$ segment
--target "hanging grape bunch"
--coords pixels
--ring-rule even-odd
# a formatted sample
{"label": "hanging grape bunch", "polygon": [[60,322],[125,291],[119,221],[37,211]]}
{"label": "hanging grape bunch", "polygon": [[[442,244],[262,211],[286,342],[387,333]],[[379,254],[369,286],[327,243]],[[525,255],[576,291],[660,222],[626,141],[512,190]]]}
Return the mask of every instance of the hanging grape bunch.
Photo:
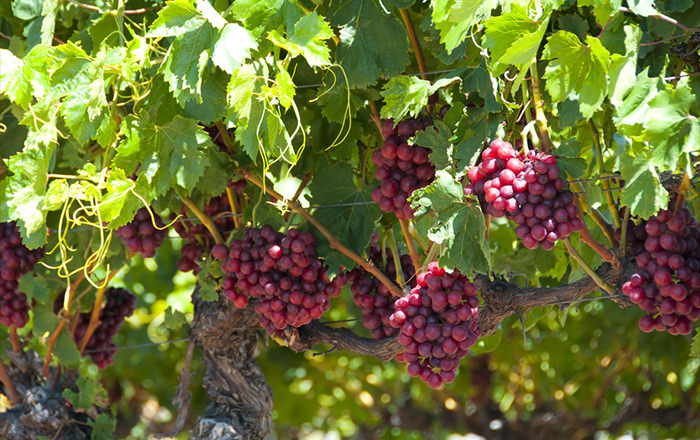
{"label": "hanging grape bunch", "polygon": [[18,281],[22,275],[32,270],[36,262],[43,257],[44,253],[42,248],[30,250],[23,245],[19,229],[13,221],[6,223],[0,223],[0,323],[7,326],[11,325],[18,328],[24,327],[29,319],[29,307],[26,296],[18,291],[19,286]]}
{"label": "hanging grape bunch", "polygon": [[155,256],[156,249],[161,246],[168,233],[161,218],[158,214],[154,213],[152,219],[148,209],[144,207],[138,210],[133,221],[117,229],[114,234],[123,240],[129,252],[141,254],[145,258],[151,258]]}
{"label": "hanging grape bunch", "polygon": [[641,224],[645,230],[644,250],[636,255],[636,261],[639,268],[622,287],[622,292],[648,314],[639,320],[639,327],[643,332],[658,331],[666,331],[672,334],[689,334],[692,330],[692,325],[700,316],[700,248],[697,244],[700,240],[700,231],[697,221],[686,207],[682,207],[675,214],[670,210],[662,210]]}
{"label": "hanging grape bunch", "polygon": [[431,149],[415,145],[409,145],[408,140],[415,136],[416,132],[432,125],[432,121],[424,121],[416,119],[400,121],[395,127],[392,120],[386,120],[382,129],[384,143],[381,149],[375,150],[372,154],[372,161],[377,167],[375,174],[380,183],[372,193],[373,200],[379,204],[381,210],[385,212],[394,212],[398,219],[413,218],[413,211],[407,199],[415,190],[426,186],[432,182],[435,174],[435,166],[427,160]]}
{"label": "hanging grape bunch", "polygon": [[[112,342],[125,318],[130,316],[134,313],[136,297],[126,289],[111,287],[105,291],[106,303],[99,313],[99,324],[93,332],[85,348],[83,356],[89,355],[100,370],[113,363],[113,357],[117,350],[117,346]],[[73,333],[73,340],[79,345],[87,330],[90,319],[90,313],[82,313],[79,317],[78,323]],[[53,310],[57,309],[55,304]]]}
{"label": "hanging grape bunch", "polygon": [[485,212],[495,217],[506,216],[517,224],[516,234],[522,241],[524,246],[530,249],[541,247],[546,250],[551,250],[558,239],[566,239],[573,231],[579,231],[583,226],[577,207],[573,204],[574,194],[566,188],[566,182],[559,174],[556,157],[535,149],[524,153],[517,154],[510,143],[495,139],[482,153],[482,160],[478,165],[467,170],[470,183],[464,189],[465,195],[476,194]]}
{"label": "hanging grape bunch", "polygon": [[453,381],[461,359],[466,355],[469,348],[476,343],[481,334],[478,324],[478,308],[480,303],[476,286],[456,270],[449,274],[435,262],[430,262],[426,271],[417,276],[417,286],[413,288],[409,294],[395,301],[396,310],[390,317],[391,326],[401,330],[397,340],[406,350],[396,359],[408,363],[408,372],[411,376],[418,377],[434,388]]}
{"label": "hanging grape bunch", "polygon": [[[196,274],[199,270],[199,261],[205,250],[209,250],[214,243],[214,239],[203,224],[195,220],[181,220],[174,222],[174,228],[180,237],[188,242],[182,246],[182,256],[178,262],[178,270],[183,272],[194,271]],[[203,213],[213,221],[218,231],[223,237],[227,237],[236,228],[229,197],[225,193],[211,199],[203,208]],[[228,186],[234,190],[234,197],[241,197],[246,184],[244,178],[234,182],[229,182]],[[182,205],[180,211],[182,218],[188,219],[188,212],[186,206]],[[171,218],[175,218],[174,214]]]}
{"label": "hanging grape bunch", "polygon": [[271,334],[277,334],[287,326],[299,327],[321,316],[330,306],[329,298],[338,296],[347,279],[344,274],[338,275],[331,282],[326,273],[326,269],[318,258],[316,250],[316,238],[312,233],[289,229],[285,236],[268,225],[261,228],[251,228],[246,230],[242,240],[232,240],[230,248],[220,244],[212,249],[213,258],[222,259],[222,270],[227,276],[222,279],[223,294],[239,308],[246,307],[250,298],[258,298],[254,308],[260,319],[261,325]]}
{"label": "hanging grape bunch", "polygon": [[[370,331],[373,338],[378,339],[395,336],[399,331],[390,324],[389,316],[395,311],[393,297],[389,290],[372,275],[360,268],[356,268],[349,272],[347,277],[351,285],[354,303],[361,308],[363,319],[363,325]],[[402,269],[403,278],[408,286],[415,287],[416,281],[414,276],[415,272],[409,255],[400,255],[399,262]],[[390,250],[386,248],[386,264],[383,272],[391,279],[396,279],[396,267],[393,255]],[[382,267],[382,253],[376,246],[372,246],[369,253],[370,260],[378,267]]]}

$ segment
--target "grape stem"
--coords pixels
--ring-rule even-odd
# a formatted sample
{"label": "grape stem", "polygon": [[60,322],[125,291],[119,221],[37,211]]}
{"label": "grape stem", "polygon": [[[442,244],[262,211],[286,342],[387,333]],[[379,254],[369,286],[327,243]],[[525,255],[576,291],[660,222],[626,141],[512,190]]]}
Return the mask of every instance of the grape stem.
{"label": "grape stem", "polygon": [[406,285],[406,281],[404,278],[402,267],[400,260],[400,255],[398,251],[398,247],[393,233],[393,229],[389,228],[387,236],[388,234],[390,248],[393,255],[393,262],[395,267],[396,275],[396,281],[399,286],[403,287]]}
{"label": "grape stem", "polygon": [[410,233],[408,225],[408,221],[405,219],[399,219],[399,223],[407,245],[414,268],[417,273],[421,266],[420,262],[420,258],[417,252]]}
{"label": "grape stem", "polygon": [[674,208],[673,215],[675,215],[679,209],[683,206],[684,200],[684,193],[688,190],[690,182],[687,174],[684,173],[682,181],[677,190],[678,194]]}
{"label": "grape stem", "polygon": [[[229,201],[230,207],[233,214],[241,214],[240,209],[237,202],[236,195],[233,190],[233,189],[228,186],[226,188],[226,194]],[[235,228],[242,228],[242,218],[238,215],[234,215],[233,218]]]}
{"label": "grape stem", "polygon": [[21,402],[21,398],[18,393],[11,379],[3,362],[0,362],[0,381],[4,386],[11,400],[15,406],[19,405]]}
{"label": "grape stem", "polygon": [[588,265],[577,251],[573,246],[568,238],[563,240],[563,241],[568,251],[571,255],[579,264],[583,269],[603,291],[611,295],[615,295],[615,290],[601,279],[599,275]]}
{"label": "grape stem", "polygon": [[105,291],[107,286],[120,269],[115,269],[108,274],[104,282],[98,290],[91,314],[87,329],[79,345],[79,352],[82,353],[87,345],[88,342],[95,330],[100,325],[99,316]]}
{"label": "grape stem", "polygon": [[[589,125],[591,129],[592,138],[596,153],[596,160],[601,176],[605,177],[609,175],[605,167],[599,131],[592,120],[591,120]],[[601,183],[606,190],[605,194],[610,211],[616,228],[621,226],[618,212],[614,200],[612,192],[610,191],[611,187],[609,179],[600,179]]]}
{"label": "grape stem", "polygon": [[225,242],[213,223],[210,218],[205,215],[190,199],[184,196],[181,196],[181,199],[187,207],[198,219],[207,229],[210,232],[214,239],[216,244],[224,244]]}
{"label": "grape stem", "polygon": [[49,337],[46,346],[46,356],[44,364],[42,368],[42,375],[44,378],[48,378],[49,366],[52,359],[52,349],[59,335],[69,318],[70,314],[70,307],[73,299],[73,295],[84,278],[86,271],[82,271],[77,280],[72,283],[68,289],[67,293],[64,300],[64,306],[63,310],[59,312],[59,316],[61,319],[56,327]]}
{"label": "grape stem", "polygon": [[427,72],[427,69],[420,44],[417,35],[416,31],[413,24],[411,20],[407,9],[399,9],[400,14],[406,28],[409,38],[414,51],[419,69],[421,73],[421,78],[424,80],[428,80],[426,72]]}
{"label": "grape stem", "polygon": [[625,207],[624,215],[623,217],[621,229],[621,235],[620,246],[619,250],[621,257],[625,257],[626,253],[627,233],[630,214],[630,207]]}
{"label": "grape stem", "polygon": [[230,152],[234,151],[233,145],[233,141],[224,125],[221,121],[215,121],[215,125],[217,128],[218,132],[227,148]]}
{"label": "grape stem", "polygon": [[[318,230],[328,241],[331,247],[337,250],[362,267],[365,271],[369,272],[377,278],[382,284],[386,286],[393,296],[402,297],[403,293],[399,287],[394,283],[372,263],[365,260],[346,247],[306,210],[300,205],[298,201],[294,202],[287,200],[286,203],[288,207],[302,216]],[[270,185],[265,185],[261,179],[245,170],[242,171],[243,176],[250,182],[262,189],[270,195],[281,201],[285,201],[285,198],[274,190]]]}
{"label": "grape stem", "polygon": [[10,340],[12,347],[14,353],[20,353],[21,351],[21,346],[17,333],[17,328],[14,326],[10,326]]}
{"label": "grape stem", "polygon": [[530,65],[531,79],[531,83],[532,101],[535,109],[536,123],[536,129],[542,146],[542,150],[548,154],[551,150],[551,141],[549,137],[547,121],[544,111],[544,102],[541,95],[539,76],[536,61]]}
{"label": "grape stem", "polygon": [[369,101],[369,103],[371,114],[371,118],[375,124],[381,136],[383,140],[382,129],[382,125],[381,121],[380,114],[376,105],[373,101]]}
{"label": "grape stem", "polygon": [[580,232],[580,236],[581,240],[589,246],[605,260],[611,263],[615,269],[618,269],[621,265],[619,258],[612,252],[607,249],[601,244],[596,241],[591,235],[589,230],[584,220],[582,218],[582,228]]}

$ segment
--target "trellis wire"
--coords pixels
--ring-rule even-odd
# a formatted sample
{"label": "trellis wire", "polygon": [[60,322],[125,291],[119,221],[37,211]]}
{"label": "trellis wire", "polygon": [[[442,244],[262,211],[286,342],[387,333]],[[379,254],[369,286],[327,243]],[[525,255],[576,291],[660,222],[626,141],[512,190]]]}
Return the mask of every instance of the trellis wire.
{"label": "trellis wire", "polygon": [[[126,349],[143,348],[181,342],[186,342],[190,341],[190,338],[179,338],[179,339],[157,342],[138,344],[120,346],[101,349],[87,350],[82,353],[89,354],[113,350],[115,348],[119,351]],[[627,296],[623,294],[616,294],[618,295],[613,295],[594,297],[575,299],[577,300],[569,300],[548,304],[545,306],[568,305],[605,299],[613,299]],[[349,319],[336,321],[320,322],[325,325],[332,324],[350,322],[363,320],[361,318],[353,318]]]}

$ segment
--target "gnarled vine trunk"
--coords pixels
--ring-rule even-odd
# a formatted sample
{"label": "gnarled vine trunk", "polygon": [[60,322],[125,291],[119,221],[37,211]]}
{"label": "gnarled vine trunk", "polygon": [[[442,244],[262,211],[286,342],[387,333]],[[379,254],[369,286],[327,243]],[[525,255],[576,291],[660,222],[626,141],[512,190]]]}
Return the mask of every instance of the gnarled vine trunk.
{"label": "gnarled vine trunk", "polygon": [[210,398],[210,402],[205,412],[197,422],[191,438],[201,440],[255,440],[268,438],[271,430],[271,420],[270,415],[273,405],[273,393],[255,360],[258,354],[258,318],[251,307],[242,310],[234,307],[223,298],[210,302],[203,302],[196,292],[193,296],[195,311],[191,332],[191,336],[200,352],[206,371],[203,384]]}

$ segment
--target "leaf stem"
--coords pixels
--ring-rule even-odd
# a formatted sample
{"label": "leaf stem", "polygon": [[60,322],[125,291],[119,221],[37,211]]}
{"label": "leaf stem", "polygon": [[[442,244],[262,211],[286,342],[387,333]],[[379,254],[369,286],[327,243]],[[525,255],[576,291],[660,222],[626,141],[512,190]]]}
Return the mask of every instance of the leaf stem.
{"label": "leaf stem", "polygon": [[241,228],[242,224],[242,219],[236,214],[240,214],[240,212],[235,193],[232,188],[227,185],[226,189],[226,193],[230,206],[231,212],[234,214],[233,219],[235,228]]}
{"label": "leaf stem", "polygon": [[[606,169],[603,159],[603,155],[600,137],[600,133],[594,123],[591,119],[589,126],[590,126],[594,145],[596,153],[596,159],[598,167],[602,176],[608,176],[609,174]],[[605,194],[610,212],[616,228],[621,226],[619,215],[611,190],[610,180],[606,179],[601,179],[601,183],[606,190]]]}
{"label": "leaf stem", "polygon": [[684,172],[682,181],[677,190],[678,194],[674,208],[673,214],[674,216],[682,206],[684,202],[684,193],[688,190],[690,182],[687,174]]}
{"label": "leaf stem", "polygon": [[410,233],[407,220],[405,219],[399,219],[399,223],[401,227],[402,233],[406,242],[413,265],[416,272],[420,269],[420,258],[417,252]]}
{"label": "leaf stem", "polygon": [[[288,207],[302,216],[318,230],[328,241],[331,247],[337,250],[359,265],[366,271],[372,274],[383,284],[387,287],[391,294],[397,297],[403,296],[402,290],[372,263],[363,259],[345,246],[336,238],[319,222],[306,210],[298,202],[292,202],[287,199],[286,203]],[[265,185],[261,179],[243,169],[242,174],[247,180],[265,191],[270,195],[281,201],[285,200],[283,196],[278,193],[269,185]]]}
{"label": "leaf stem", "polygon": [[549,137],[547,121],[544,111],[544,102],[541,95],[539,76],[536,61],[530,65],[532,100],[535,109],[536,123],[536,127],[543,151],[549,153],[551,150],[551,141]]}
{"label": "leaf stem", "polygon": [[213,223],[210,218],[205,215],[190,199],[184,196],[181,196],[181,199],[186,206],[200,221],[207,229],[213,237],[216,244],[224,244],[225,242]]}
{"label": "leaf stem", "polygon": [[423,251],[423,252],[427,252],[429,248],[429,244],[424,241],[416,229],[413,223],[409,218],[407,221],[408,222],[409,230],[411,234],[412,237],[416,240]]}
{"label": "leaf stem", "polygon": [[0,362],[0,381],[4,386],[11,400],[15,406],[19,405],[21,403],[21,399],[7,371],[3,362]]}
{"label": "leaf stem", "polygon": [[594,281],[602,290],[610,295],[614,295],[615,291],[613,288],[603,281],[601,277],[587,264],[573,246],[568,238],[563,240],[563,241],[568,251],[571,255],[579,264],[584,270]]}
{"label": "leaf stem", "polygon": [[382,126],[381,121],[380,114],[376,105],[373,101],[369,101],[369,103],[371,114],[371,118],[375,124],[381,136],[383,140],[382,130]]}
{"label": "leaf stem", "polygon": [[428,80],[426,72],[427,72],[427,69],[420,44],[413,24],[411,20],[407,9],[399,9],[400,14],[405,26],[412,46],[414,51],[419,69],[421,73],[421,78],[424,80]]}

